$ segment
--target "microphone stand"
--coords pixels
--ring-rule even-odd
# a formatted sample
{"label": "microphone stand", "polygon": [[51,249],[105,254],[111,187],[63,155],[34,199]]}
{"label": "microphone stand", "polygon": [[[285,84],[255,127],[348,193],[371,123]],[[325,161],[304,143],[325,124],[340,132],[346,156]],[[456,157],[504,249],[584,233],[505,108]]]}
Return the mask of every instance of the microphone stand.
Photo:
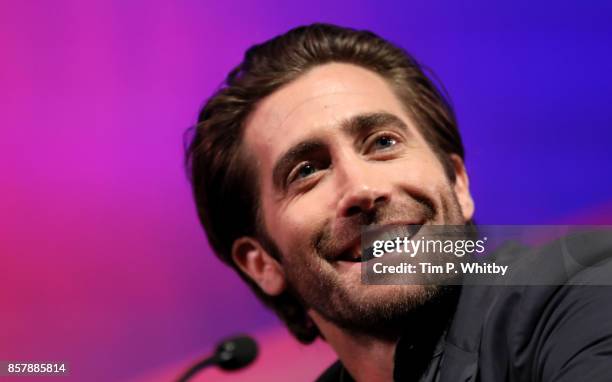
{"label": "microphone stand", "polygon": [[184,373],[176,382],[186,382],[190,379],[201,370],[209,366],[217,364],[219,360],[217,354],[215,354],[200,361],[199,361],[193,365],[186,371]]}
{"label": "microphone stand", "polygon": [[253,362],[257,356],[258,352],[258,346],[254,339],[246,335],[242,335],[227,339],[218,344],[216,349],[212,356],[203,359],[194,364],[185,372],[180,376],[177,382],[186,382],[193,377],[196,373],[209,366],[216,365],[222,369],[228,371],[241,369],[247,366]]}

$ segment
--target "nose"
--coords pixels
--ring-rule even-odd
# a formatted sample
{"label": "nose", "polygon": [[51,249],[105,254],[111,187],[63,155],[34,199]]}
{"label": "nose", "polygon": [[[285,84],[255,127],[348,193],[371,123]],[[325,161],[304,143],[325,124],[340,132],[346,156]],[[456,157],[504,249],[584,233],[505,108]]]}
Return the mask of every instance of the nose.
{"label": "nose", "polygon": [[370,212],[386,204],[390,201],[391,195],[389,180],[382,176],[380,169],[377,169],[375,164],[368,163],[360,158],[355,158],[340,165],[336,166],[339,185],[338,189],[341,195],[337,206],[337,217],[342,218],[350,217],[362,213]]}

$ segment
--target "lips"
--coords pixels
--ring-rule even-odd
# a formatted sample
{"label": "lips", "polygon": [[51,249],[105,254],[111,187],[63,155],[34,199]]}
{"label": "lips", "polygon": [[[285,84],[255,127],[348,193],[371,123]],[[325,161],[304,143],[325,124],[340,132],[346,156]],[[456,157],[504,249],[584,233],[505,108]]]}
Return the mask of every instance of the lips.
{"label": "lips", "polygon": [[364,258],[361,253],[361,246],[362,245],[358,244],[354,246],[349,250],[344,252],[342,252],[337,258],[336,256],[335,261],[356,262],[362,262]]}
{"label": "lips", "polygon": [[365,255],[362,251],[361,235],[354,237],[345,244],[339,252],[338,250],[339,255],[333,257],[332,262],[346,262],[355,263],[366,262],[374,258],[373,253],[373,247],[372,243],[376,240],[393,240],[397,237],[406,237],[410,238],[417,234],[424,224],[424,220],[417,222],[395,222],[376,226],[376,228],[370,232],[366,233]]}

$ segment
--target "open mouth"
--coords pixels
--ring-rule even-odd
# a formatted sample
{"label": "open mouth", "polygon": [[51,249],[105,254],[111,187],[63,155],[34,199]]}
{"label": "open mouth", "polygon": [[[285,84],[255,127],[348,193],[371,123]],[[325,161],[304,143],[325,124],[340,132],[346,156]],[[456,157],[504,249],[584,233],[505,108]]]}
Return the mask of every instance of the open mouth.
{"label": "open mouth", "polygon": [[362,238],[366,243],[359,243],[354,246],[350,250],[346,251],[336,258],[336,261],[340,262],[359,263],[366,262],[375,258],[374,254],[374,241],[381,240],[394,240],[399,237],[410,239],[416,235],[424,224],[420,223],[421,224],[399,225],[388,225],[376,228],[370,232],[365,233]]}
{"label": "open mouth", "polygon": [[368,252],[366,249],[366,254],[362,256],[362,252],[360,246],[358,246],[353,249],[342,254],[336,259],[336,261],[340,261],[357,263],[367,261],[369,257],[367,253]]}

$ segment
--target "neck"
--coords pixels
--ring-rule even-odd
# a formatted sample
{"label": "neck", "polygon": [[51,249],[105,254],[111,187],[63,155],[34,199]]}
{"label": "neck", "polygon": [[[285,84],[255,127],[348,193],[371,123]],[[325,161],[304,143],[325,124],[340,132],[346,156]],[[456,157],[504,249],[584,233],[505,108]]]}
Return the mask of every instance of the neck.
{"label": "neck", "polygon": [[393,380],[393,361],[396,344],[399,337],[399,332],[395,339],[389,338],[382,339],[377,337],[352,333],[339,327],[321,316],[315,311],[311,311],[310,315],[325,339],[335,351],[344,366],[356,381],[362,381],[385,382]]}
{"label": "neck", "polygon": [[459,294],[459,288],[451,288],[441,295],[415,309],[412,315],[406,318],[404,326],[392,332],[388,332],[383,335],[370,335],[362,333],[356,333],[341,327],[323,317],[314,310],[309,311],[310,316],[317,326],[323,337],[336,352],[342,364],[356,381],[388,382],[394,380],[396,349],[401,357],[403,347],[417,347],[419,355],[410,360],[410,374],[420,375],[430,363],[436,344],[446,329],[455,309]]}

